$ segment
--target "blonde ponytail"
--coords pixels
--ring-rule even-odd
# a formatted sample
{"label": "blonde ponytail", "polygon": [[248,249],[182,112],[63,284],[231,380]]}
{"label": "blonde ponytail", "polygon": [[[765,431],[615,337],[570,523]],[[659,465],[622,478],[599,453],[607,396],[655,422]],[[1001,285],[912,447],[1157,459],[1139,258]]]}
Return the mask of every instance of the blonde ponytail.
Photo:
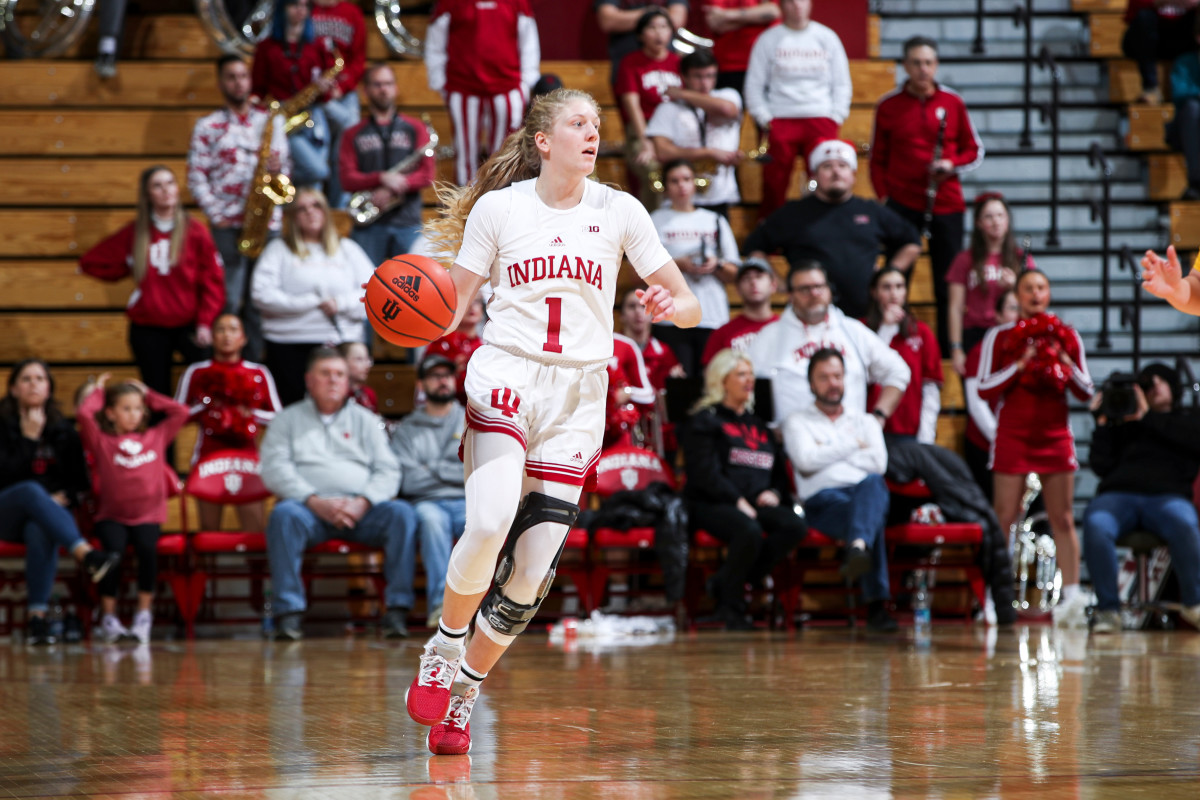
{"label": "blonde ponytail", "polygon": [[437,260],[448,268],[453,262],[462,243],[467,218],[477,201],[488,192],[505,188],[513,183],[537,177],[541,172],[542,156],[535,143],[535,135],[539,132],[550,133],[562,110],[571,102],[581,100],[590,104],[598,115],[600,109],[590,94],[579,90],[558,89],[535,100],[527,113],[523,127],[508,136],[500,149],[483,164],[471,185],[460,187],[442,181],[435,185],[436,194],[444,209],[441,217],[425,224],[423,231]]}

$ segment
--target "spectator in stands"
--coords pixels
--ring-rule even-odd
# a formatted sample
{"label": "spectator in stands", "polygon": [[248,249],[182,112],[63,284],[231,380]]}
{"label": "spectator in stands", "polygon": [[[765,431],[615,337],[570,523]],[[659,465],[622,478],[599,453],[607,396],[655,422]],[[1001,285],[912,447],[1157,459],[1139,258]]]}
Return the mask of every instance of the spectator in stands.
{"label": "spectator in stands", "polygon": [[251,298],[262,314],[267,366],[276,380],[280,399],[285,406],[302,399],[304,392],[303,370],[313,347],[328,342],[363,341],[365,308],[360,301],[362,284],[367,283],[375,267],[356,243],[338,236],[326,200],[318,190],[301,190],[285,210],[282,238],[269,243],[259,259],[253,278]]}
{"label": "spectator in stands", "polygon": [[[876,107],[870,162],[871,181],[877,198],[922,231],[928,242],[938,311],[937,333],[943,355],[949,353],[947,314],[949,302],[946,277],[952,261],[962,248],[965,205],[960,175],[982,164],[985,150],[960,96],[937,82],[938,54],[936,41],[919,35],[905,41],[903,65],[908,77],[903,85],[882,97]],[[932,188],[934,195],[932,205],[928,194]]]}
{"label": "spectator in stands", "polygon": [[[129,630],[117,618],[116,600],[121,578],[120,568],[111,569],[99,583],[101,606],[101,637],[108,644],[131,636],[143,645],[149,642],[153,623],[152,606],[157,580],[157,542],[167,518],[168,483],[164,474],[167,448],[190,416],[187,407],[137,381],[123,381],[108,385],[110,374],[104,373],[83,391],[84,399],[76,411],[84,447],[90,452],[96,505],[94,535],[108,552],[122,553],[131,545],[137,557],[137,610]],[[150,426],[151,414],[162,415],[161,421]]]}
{"label": "spectator in stands", "polygon": [[626,134],[629,192],[639,197],[649,210],[657,207],[660,201],[651,191],[648,174],[660,161],[653,142],[647,135],[647,123],[667,96],[668,88],[683,84],[679,74],[680,57],[670,49],[673,28],[670,16],[660,7],[652,6],[643,12],[635,27],[641,48],[625,56],[618,67],[614,88]]}
{"label": "spectator in stands", "polygon": [[463,187],[473,181],[483,157],[499,151],[506,136],[521,127],[530,91],[540,78],[540,44],[537,26],[528,0],[497,0],[487,3],[477,3],[472,0],[437,0],[425,38],[424,55],[430,89],[443,95],[450,113],[456,154],[455,179]]}
{"label": "spectator in stands", "polygon": [[675,160],[664,165],[662,175],[670,205],[653,211],[651,217],[661,242],[679,267],[701,306],[701,322],[693,328],[678,328],[672,322],[653,325],[654,335],[672,350],[687,374],[701,375],[700,358],[710,333],[729,321],[729,306],[726,285],[736,279],[739,259],[736,239],[726,219],[715,211],[696,207],[693,201],[696,192],[693,168],[686,160]]}
{"label": "spectator in stands", "polygon": [[364,75],[366,56],[366,28],[362,11],[356,3],[349,0],[314,0],[311,14],[315,38],[330,40],[344,59],[344,67],[336,80],[336,87],[331,90],[331,99],[323,105],[329,128],[331,146],[329,150],[329,165],[330,177],[326,189],[334,208],[345,208],[347,198],[344,191],[349,191],[340,178],[340,142],[344,133],[359,122],[361,111],[357,88]]}
{"label": "spectator in stands", "polygon": [[1175,109],[1174,119],[1167,127],[1167,141],[1174,148],[1181,151],[1184,155],[1187,175],[1187,186],[1181,199],[1189,201],[1200,200],[1200,59],[1196,53],[1188,52],[1178,57],[1173,63],[1170,75],[1171,99]]}
{"label": "spectator in stands", "polygon": [[707,587],[716,604],[715,616],[729,630],[750,630],[744,599],[746,583],[758,584],[796,547],[806,534],[805,522],[793,512],[783,452],[764,422],[753,414],[755,369],[745,355],[726,349],[715,355],[705,371],[705,389],[685,430],[683,441],[687,481],[684,491],[692,530],[703,529],[728,544],[725,561]]}
{"label": "spectator in stands", "polygon": [[719,69],[717,84],[718,88],[732,88],[742,95],[745,76],[752,48],[761,33],[780,19],[781,13],[777,0],[703,0],[702,4],[705,20],[714,40],[713,50]]}
{"label": "spectator in stands", "polygon": [[828,140],[817,145],[809,157],[810,173],[815,175],[816,190],[800,200],[789,202],[761,223],[743,243],[743,251],[764,260],[768,254],[781,250],[792,268],[803,261],[815,260],[825,265],[836,291],[835,302],[848,316],[859,318],[865,314],[868,300],[868,287],[881,251],[891,253],[890,264],[908,273],[920,252],[920,239],[916,229],[893,210],[853,195],[857,166],[856,152],[851,144],[838,140]]}
{"label": "spectator in stands", "polygon": [[341,179],[343,187],[350,192],[370,191],[372,203],[382,212],[372,223],[354,228],[351,236],[362,248],[373,265],[381,264],[391,256],[407,253],[420,233],[422,208],[421,191],[432,184],[435,174],[434,157],[420,157],[400,171],[394,169],[403,162],[408,162],[429,143],[429,132],[421,121],[398,112],[396,105],[396,81],[392,67],[385,63],[376,63],[366,72],[364,85],[369,107],[368,119],[347,129],[341,141]]}
{"label": "spectator in stands", "polygon": [[997,305],[1001,296],[1011,290],[1019,272],[1026,268],[1035,268],[1032,258],[1017,245],[1011,230],[1011,215],[1006,200],[998,193],[984,193],[976,199],[974,207],[974,223],[969,247],[956,255],[947,273],[949,308],[948,316],[950,356],[955,369],[960,375],[964,374],[966,356],[982,339],[988,328],[997,324]]}
{"label": "spectator in stands", "polygon": [[336,349],[347,362],[350,387],[350,396],[359,405],[374,413],[378,413],[378,401],[376,393],[367,383],[374,362],[369,349],[363,342],[342,342]]}
{"label": "spectator in stands", "polygon": [[[226,312],[217,317],[213,327],[213,359],[192,364],[183,375],[176,390],[175,401],[189,407],[189,420],[197,423],[197,437],[192,460],[193,466],[206,457],[222,450],[249,451],[257,458],[257,436],[282,407],[270,371],[262,365],[244,360],[242,356],[246,338],[241,319],[234,314]],[[265,525],[265,503],[260,501],[236,505],[241,530],[262,531]],[[219,530],[224,506],[204,501],[197,501],[201,530]]]}
{"label": "spectator in stands", "polygon": [[764,327],[747,352],[760,377],[771,378],[776,422],[781,422],[794,412],[808,407],[812,400],[808,371],[809,358],[818,350],[834,349],[842,356],[844,370],[845,406],[855,412],[867,410],[868,383],[882,386],[874,404],[868,408],[883,427],[896,409],[910,381],[909,371],[902,358],[867,327],[831,305],[830,287],[824,267],[816,262],[801,262],[792,268],[787,280],[790,302],[779,320]]}
{"label": "spectator in stands", "polygon": [[689,0],[594,0],[595,11],[600,30],[608,35],[608,47],[611,64],[610,80],[615,86],[620,65],[624,58],[641,47],[638,25],[646,11],[653,8],[661,8],[668,16],[672,30],[684,27],[688,22]]}
{"label": "spectator in stands", "polygon": [[[250,68],[240,56],[224,55],[217,62],[218,84],[226,107],[200,118],[194,126],[188,153],[188,187],[192,196],[208,218],[212,237],[223,263],[226,289],[225,310],[242,316],[247,336],[247,353],[253,360],[262,357],[261,323],[256,309],[245,300],[253,263],[239,251],[246,200],[257,169],[263,134],[269,113],[250,104],[251,83]],[[290,174],[290,155],[282,119],[277,118],[273,127],[267,169],[272,174]],[[270,231],[278,232],[283,210],[277,209],[270,220]]]}
{"label": "spectator in stands", "polygon": [[[652,335],[657,326],[651,326],[649,317],[637,297],[638,287],[624,291],[619,309],[622,332],[614,334],[614,354],[609,366],[609,392],[605,444],[610,443],[620,437],[621,433],[637,429],[650,441],[655,441],[653,423],[659,410],[656,401],[658,396],[666,391],[667,378],[687,375],[670,347]],[[660,418],[663,453],[672,454],[678,449],[674,424]]]}
{"label": "spectator in stands", "polygon": [[1102,479],[1084,514],[1084,551],[1097,602],[1091,630],[1095,633],[1111,633],[1121,629],[1116,542],[1121,535],[1143,528],[1165,540],[1180,590],[1183,618],[1194,627],[1200,627],[1200,523],[1193,500],[1193,485],[1200,470],[1200,417],[1182,413],[1179,400],[1181,387],[1176,371],[1162,364],[1151,364],[1141,371],[1134,386],[1122,389],[1136,398],[1135,411],[1120,419],[1105,416],[1104,392],[1098,392],[1090,403],[1098,425],[1093,433],[1089,459],[1093,471]]}
{"label": "spectator in stands", "polygon": [[485,305],[482,297],[476,296],[457,329],[433,341],[425,350],[424,355],[439,354],[449,359],[456,366],[456,395],[459,403],[466,407],[466,398],[464,384],[467,366],[471,356],[482,344],[481,329],[485,314]]}
{"label": "spectator in stands", "polygon": [[812,400],[783,420],[783,442],[794,471],[795,484],[809,525],[846,545],[842,574],[848,580],[863,579],[863,592],[868,605],[867,629],[883,632],[895,631],[899,627],[886,608],[890,593],[884,536],[890,496],[883,476],[887,466],[887,451],[879,422],[856,406],[842,403],[848,383],[843,358],[837,349],[821,348],[812,354],[806,364]]}
{"label": "spectator in stands", "polygon": [[[927,325],[915,317],[908,305],[905,274],[893,267],[885,267],[874,274],[870,286],[871,299],[865,320],[867,326],[901,356],[910,371],[910,381],[897,407],[884,426],[884,433],[926,444],[935,444],[938,418],[941,408],[942,365],[935,338]],[[874,406],[881,388],[873,384],[868,395],[868,406]]]}
{"label": "spectator in stands", "polygon": [[54,644],[46,618],[58,563],[59,546],[74,557],[93,581],[99,581],[120,561],[120,554],[96,550],[81,536],[71,512],[89,488],[83,450],[74,426],[63,416],[54,397],[54,380],[47,365],[39,359],[26,359],[15,364],[9,374],[6,393],[0,401],[0,521],[0,541],[24,543],[26,550],[27,643],[34,645]]}
{"label": "spectator in stands", "polygon": [[741,313],[713,332],[706,343],[701,361],[705,366],[720,349],[731,348],[738,352],[747,352],[761,329],[780,318],[772,309],[771,302],[778,285],[776,273],[767,261],[757,258],[746,258],[741,263],[735,284],[741,299]]}
{"label": "spectator in stands", "polygon": [[811,20],[812,0],[780,0],[782,23],[763,32],[755,42],[751,51],[744,86],[746,109],[768,136],[770,160],[763,166],[763,194],[758,217],[764,220],[784,204],[795,160],[799,156],[809,163],[810,177],[816,166],[809,157],[819,142],[838,137],[840,127],[849,114],[852,91],[849,63],[840,39],[830,28]]}
{"label": "spectator in stands", "polygon": [[740,202],[735,167],[742,158],[740,150],[742,104],[740,95],[734,89],[716,89],[717,73],[716,59],[708,49],[698,49],[681,59],[682,86],[670,86],[666,92],[667,101],[658,106],[647,124],[646,135],[652,141],[658,159],[664,164],[662,180],[666,182],[666,165],[677,160],[688,160],[691,168],[704,173],[708,183],[701,195],[691,197],[695,205],[717,212],[728,220],[729,207]]}
{"label": "spectator in stands", "polygon": [[[965,401],[968,413],[964,457],[969,466],[976,481],[989,500],[993,500],[993,478],[989,464],[991,447],[996,434],[996,403],[984,401],[979,395],[979,371],[982,342],[973,347],[968,355],[963,373]],[[995,311],[997,326],[1016,322],[1019,318],[1019,307],[1014,289],[1004,291],[997,301]]]}
{"label": "spectator in stands", "polygon": [[466,513],[463,465],[458,453],[465,426],[465,408],[456,401],[456,368],[454,363],[441,355],[425,355],[418,368],[418,376],[426,401],[404,418],[392,433],[391,446],[397,457],[402,475],[399,496],[413,504],[417,521],[416,536],[409,539],[409,552],[404,562],[410,571],[406,577],[411,583],[418,539],[422,562],[426,571],[427,627],[436,628],[441,615],[447,568],[452,547],[464,530]]}
{"label": "spectator in stands", "polygon": [[278,499],[269,518],[266,533],[278,640],[302,639],[301,619],[307,603],[300,572],[305,549],[335,537],[384,549],[387,583],[383,632],[390,639],[407,637],[406,616],[414,601],[413,586],[404,576],[412,570],[404,565],[418,521],[410,504],[395,499],[400,485],[400,470],[377,416],[349,401],[348,368],[344,358],[331,348],[321,347],[313,351],[304,375],[308,397],[285,408],[273,422],[261,446],[262,479]]}
{"label": "spectator in stands", "polygon": [[274,11],[269,35],[256,45],[252,69],[251,94],[264,102],[268,97],[283,104],[316,83],[321,93],[318,99],[307,107],[311,125],[301,125],[288,135],[292,165],[291,177],[296,186],[313,187],[324,183],[330,176],[329,156],[331,144],[330,129],[324,103],[342,97],[342,91],[335,78],[327,74],[333,69],[337,53],[330,39],[316,38],[310,13],[312,0],[275,0]]}
{"label": "spectator in stands", "polygon": [[996,436],[992,446],[990,465],[993,471],[995,512],[1002,530],[1009,530],[1018,513],[1027,473],[1038,473],[1042,486],[1042,494],[1054,538],[1063,584],[1060,604],[1053,609],[1054,624],[1067,627],[1086,627],[1086,599],[1079,590],[1080,557],[1073,512],[1074,474],[1078,467],[1068,416],[1067,390],[1083,401],[1091,398],[1093,388],[1079,334],[1047,312],[1050,301],[1050,282],[1040,270],[1027,270],[1018,276],[1016,287],[1020,317],[1019,321],[990,329],[983,341],[980,365],[979,396],[986,401],[998,400]]}
{"label": "spectator in stands", "polygon": [[1129,0],[1124,15],[1124,21],[1128,26],[1122,40],[1122,53],[1137,62],[1142,84],[1142,92],[1138,103],[1156,105],[1162,103],[1163,99],[1159,86],[1158,64],[1162,61],[1171,61],[1198,48],[1194,33],[1196,23],[1196,0]]}
{"label": "spectator in stands", "polygon": [[220,257],[206,227],[185,214],[174,172],[163,166],[151,166],[140,175],[136,219],[90,249],[79,261],[81,271],[102,280],[117,281],[132,275],[135,288],[125,311],[130,319],[129,343],[144,383],[161,394],[171,394],[173,386],[171,371],[176,351],[189,363],[205,358],[212,343],[212,323],[225,305],[224,276]]}
{"label": "spectator in stands", "polygon": [[641,353],[651,385],[657,391],[664,390],[667,377],[681,377],[686,374],[672,349],[663,342],[653,336],[655,329],[650,323],[650,318],[636,296],[637,288],[630,288],[624,292],[619,310],[622,332],[624,336],[635,343]]}

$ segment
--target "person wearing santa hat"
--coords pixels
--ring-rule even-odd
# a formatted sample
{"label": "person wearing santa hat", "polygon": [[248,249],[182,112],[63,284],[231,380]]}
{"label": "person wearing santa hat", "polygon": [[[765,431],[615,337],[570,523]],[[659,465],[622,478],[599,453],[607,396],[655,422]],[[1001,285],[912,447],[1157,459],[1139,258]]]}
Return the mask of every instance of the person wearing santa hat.
{"label": "person wearing santa hat", "polygon": [[869,285],[880,252],[892,254],[888,263],[907,274],[920,252],[920,239],[916,228],[894,211],[853,194],[857,168],[857,154],[853,145],[842,140],[830,139],[818,143],[809,156],[809,173],[815,177],[816,190],[800,200],[788,202],[760,224],[745,241],[743,249],[751,256],[761,258],[778,251],[782,252],[792,267],[802,262],[817,261],[827,269],[835,294],[834,303],[853,319],[865,316],[869,298]]}

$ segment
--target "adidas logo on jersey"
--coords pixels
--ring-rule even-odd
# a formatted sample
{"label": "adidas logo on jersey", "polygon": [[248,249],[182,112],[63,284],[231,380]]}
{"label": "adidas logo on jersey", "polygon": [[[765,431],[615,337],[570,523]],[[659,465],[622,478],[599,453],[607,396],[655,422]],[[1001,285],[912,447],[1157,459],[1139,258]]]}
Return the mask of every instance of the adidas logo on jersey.
{"label": "adidas logo on jersey", "polygon": [[576,451],[578,452],[571,457],[571,461],[578,463],[583,463],[584,460],[581,451]]}
{"label": "adidas logo on jersey", "polygon": [[559,247],[566,246],[560,236],[556,236],[550,243],[550,247]]}

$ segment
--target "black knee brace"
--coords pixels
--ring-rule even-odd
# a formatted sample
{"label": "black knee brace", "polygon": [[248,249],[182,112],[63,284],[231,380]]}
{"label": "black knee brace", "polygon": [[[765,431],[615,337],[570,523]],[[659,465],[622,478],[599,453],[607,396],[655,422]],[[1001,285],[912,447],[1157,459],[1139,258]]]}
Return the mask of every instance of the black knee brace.
{"label": "black knee brace", "polygon": [[579,514],[579,506],[538,492],[531,492],[523,498],[504,545],[492,588],[483,600],[479,612],[494,630],[502,634],[515,636],[523,632],[535,615],[551,586],[565,541],[565,535],[532,604],[516,603],[504,594],[503,590],[514,574],[514,555],[516,542],[523,533],[539,523],[550,522],[562,524],[569,529]]}

